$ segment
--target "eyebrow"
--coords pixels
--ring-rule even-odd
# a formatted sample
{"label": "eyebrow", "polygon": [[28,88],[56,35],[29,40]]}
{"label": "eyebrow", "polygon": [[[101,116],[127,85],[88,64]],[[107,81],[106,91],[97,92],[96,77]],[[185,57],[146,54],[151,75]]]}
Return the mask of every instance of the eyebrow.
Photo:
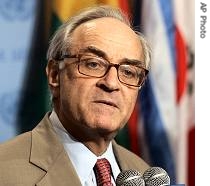
{"label": "eyebrow", "polygon": [[109,58],[108,57],[106,53],[100,49],[97,48],[93,46],[88,46],[80,51],[85,52],[89,52],[94,54],[105,59]]}
{"label": "eyebrow", "polygon": [[[89,52],[94,54],[107,60],[108,61],[109,61],[108,58],[107,54],[104,51],[93,46],[87,46],[87,47],[81,50],[81,52]],[[145,69],[145,65],[144,62],[143,62],[139,60],[133,59],[124,58],[120,61],[122,61],[122,63],[129,64],[137,66],[144,67]]]}
{"label": "eyebrow", "polygon": [[142,67],[146,68],[145,67],[145,63],[144,62],[139,60],[133,59],[124,58],[122,61],[123,61],[123,63],[137,66]]}

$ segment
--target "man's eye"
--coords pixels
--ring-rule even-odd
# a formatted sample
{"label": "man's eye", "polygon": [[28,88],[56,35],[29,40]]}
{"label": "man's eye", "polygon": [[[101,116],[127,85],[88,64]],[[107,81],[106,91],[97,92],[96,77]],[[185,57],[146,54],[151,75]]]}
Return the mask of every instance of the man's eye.
{"label": "man's eye", "polygon": [[87,59],[84,63],[85,67],[91,69],[99,69],[103,67],[101,65],[98,61],[90,59],[88,61]]}
{"label": "man's eye", "polygon": [[121,68],[121,75],[122,75],[127,78],[136,78],[137,76],[136,70],[132,68],[128,67],[125,67]]}
{"label": "man's eye", "polygon": [[100,64],[98,62],[92,61],[88,61],[84,64],[86,64],[86,67],[95,69],[100,67]]}
{"label": "man's eye", "polygon": [[84,67],[87,69],[92,70],[101,70],[105,69],[105,65],[106,67],[105,63],[104,63],[101,61],[96,59],[92,59],[88,58],[90,59],[83,59],[81,62],[81,63],[83,66]]}

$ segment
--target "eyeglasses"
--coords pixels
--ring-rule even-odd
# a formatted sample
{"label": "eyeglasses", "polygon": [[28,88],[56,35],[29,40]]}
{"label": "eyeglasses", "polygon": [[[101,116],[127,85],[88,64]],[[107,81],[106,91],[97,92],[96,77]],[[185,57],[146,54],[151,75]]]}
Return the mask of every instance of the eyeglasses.
{"label": "eyeglasses", "polygon": [[115,67],[117,70],[117,75],[120,82],[127,85],[137,87],[141,87],[145,80],[146,76],[147,75],[149,71],[143,67],[139,65],[135,65],[130,62],[126,61],[119,64],[114,64],[103,58],[89,54],[83,54],[81,55],[63,55],[61,59],[62,60],[66,58],[77,58],[78,60],[78,72],[82,74],[90,77],[94,77],[99,78],[103,77],[107,74],[111,67]]}

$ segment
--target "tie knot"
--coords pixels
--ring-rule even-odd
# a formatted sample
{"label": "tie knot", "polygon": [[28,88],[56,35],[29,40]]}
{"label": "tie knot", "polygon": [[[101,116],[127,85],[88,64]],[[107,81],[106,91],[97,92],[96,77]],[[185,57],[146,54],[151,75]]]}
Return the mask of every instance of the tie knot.
{"label": "tie knot", "polygon": [[98,159],[94,167],[94,171],[96,176],[97,185],[100,186],[112,186],[111,181],[111,168],[110,164],[108,160],[104,158],[100,159]]}

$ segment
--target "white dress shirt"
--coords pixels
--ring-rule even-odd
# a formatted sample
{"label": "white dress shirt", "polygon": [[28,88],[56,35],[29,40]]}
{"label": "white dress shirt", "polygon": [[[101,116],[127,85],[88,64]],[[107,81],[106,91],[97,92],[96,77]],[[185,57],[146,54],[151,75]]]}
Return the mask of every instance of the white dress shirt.
{"label": "white dress shirt", "polygon": [[112,143],[110,143],[105,153],[98,157],[93,153],[83,144],[72,137],[66,130],[61,123],[55,111],[52,111],[52,112],[49,118],[55,130],[58,137],[64,146],[65,149],[78,175],[83,186],[97,186],[96,181],[95,175],[93,169],[94,166],[97,160],[98,159],[102,158],[106,158],[109,162],[111,166],[112,172],[112,182],[114,186],[115,186],[115,181],[117,176],[120,172],[120,170],[116,160],[113,152]]}

